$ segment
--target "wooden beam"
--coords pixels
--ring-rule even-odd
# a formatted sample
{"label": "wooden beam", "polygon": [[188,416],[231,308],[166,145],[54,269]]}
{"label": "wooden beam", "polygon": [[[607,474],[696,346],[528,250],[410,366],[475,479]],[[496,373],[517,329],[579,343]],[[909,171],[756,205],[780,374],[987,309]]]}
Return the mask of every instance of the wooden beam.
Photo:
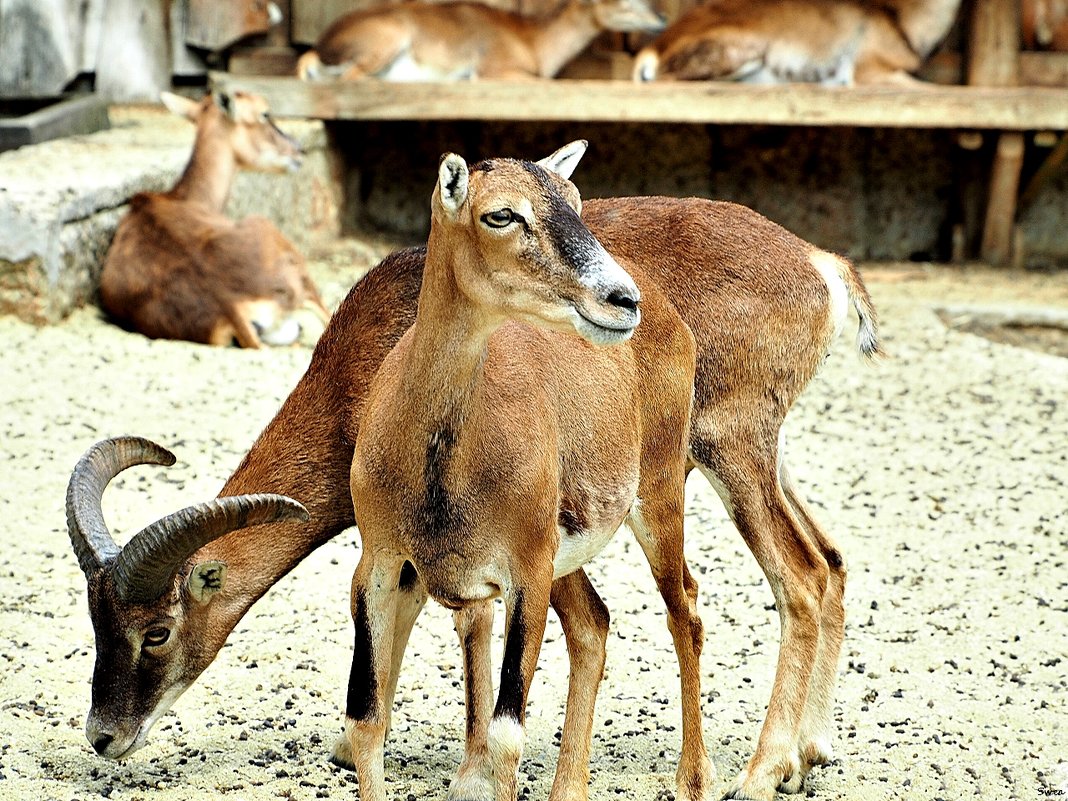
{"label": "wooden beam", "polygon": [[235,47],[230,51],[227,66],[230,73],[234,75],[262,75],[290,76],[294,74],[298,57],[294,48],[262,45],[263,46]]}
{"label": "wooden beam", "polygon": [[811,85],[761,86],[696,82],[632,83],[628,81],[563,80],[524,82],[483,81],[442,84],[381,82],[377,81],[304,83],[295,78],[238,76],[213,72],[212,85],[259,92],[268,98],[275,115],[335,120],[476,120],[754,124],[867,127],[1031,130],[1035,129],[1068,130],[1068,89],[1019,87],[1015,88],[946,87],[903,88],[873,87],[832,88]]}
{"label": "wooden beam", "polygon": [[[1068,52],[1038,52],[1024,51],[1019,54],[1019,68],[1018,85],[1027,86],[1064,87],[1068,86]],[[943,52],[935,55],[924,64],[919,73],[920,78],[938,84],[960,84],[963,79],[963,59],[959,53]]]}

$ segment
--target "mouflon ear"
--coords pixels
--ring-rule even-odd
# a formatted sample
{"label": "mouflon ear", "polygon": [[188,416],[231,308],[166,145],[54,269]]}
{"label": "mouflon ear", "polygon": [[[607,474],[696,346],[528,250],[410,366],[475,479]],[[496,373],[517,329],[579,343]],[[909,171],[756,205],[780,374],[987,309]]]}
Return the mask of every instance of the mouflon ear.
{"label": "mouflon ear", "polygon": [[438,192],[441,204],[445,211],[452,216],[457,214],[467,198],[469,173],[467,165],[463,158],[453,153],[448,153],[443,156],[439,165]]}
{"label": "mouflon ear", "polygon": [[562,147],[549,156],[538,161],[538,165],[561,176],[565,179],[569,179],[586,151],[589,143],[585,140],[576,140]]}
{"label": "mouflon ear", "polygon": [[187,580],[187,587],[192,598],[201,604],[208,602],[214,595],[222,589],[225,581],[227,567],[225,563],[218,561],[207,561],[196,564],[193,568]]}

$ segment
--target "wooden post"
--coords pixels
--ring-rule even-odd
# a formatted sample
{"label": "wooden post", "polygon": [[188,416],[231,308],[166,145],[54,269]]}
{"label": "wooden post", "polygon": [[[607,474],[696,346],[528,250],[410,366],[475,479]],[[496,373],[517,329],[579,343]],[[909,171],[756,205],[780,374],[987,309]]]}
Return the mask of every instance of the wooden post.
{"label": "wooden post", "polygon": [[269,30],[267,36],[267,45],[272,47],[289,48],[291,41],[291,28],[292,12],[290,0],[273,0],[282,16],[282,22],[272,25]]}
{"label": "wooden post", "polygon": [[992,171],[981,248],[982,259],[994,266],[1006,266],[1015,260],[1013,252],[1015,220],[1020,177],[1024,154],[1024,134],[1020,132],[1004,132],[999,135]]}
{"label": "wooden post", "polygon": [[[1020,17],[1019,0],[976,0],[972,6],[968,70],[968,83],[977,86],[1016,86],[1019,78]],[[1004,132],[999,135],[993,165],[981,246],[981,258],[993,265],[1002,266],[1012,262],[1017,196],[1023,160],[1024,140],[1020,132]]]}
{"label": "wooden post", "polygon": [[1020,19],[1019,0],[976,0],[972,3],[968,71],[968,84],[979,86],[1013,86],[1018,84],[1020,35]]}

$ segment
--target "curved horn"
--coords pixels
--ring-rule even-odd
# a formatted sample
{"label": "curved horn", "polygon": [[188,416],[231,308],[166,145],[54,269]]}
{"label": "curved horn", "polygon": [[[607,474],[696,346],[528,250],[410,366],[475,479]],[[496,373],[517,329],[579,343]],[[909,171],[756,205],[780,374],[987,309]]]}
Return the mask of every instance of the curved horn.
{"label": "curved horn", "polygon": [[122,437],[104,440],[93,445],[77,462],[69,482],[66,498],[66,512],[70,539],[81,568],[87,576],[117,557],[121,549],[114,542],[103,518],[101,503],[103,491],[112,479],[127,468],[142,464],[172,465],[175,461],[174,455],[164,448],[146,439],[135,437]]}
{"label": "curved horn", "polygon": [[136,603],[147,603],[157,599],[172,586],[174,578],[190,556],[205,544],[229,533],[254,525],[291,520],[308,521],[310,517],[305,507],[293,499],[278,494],[252,494],[222,497],[182,509],[150,525],[137,534],[118,554],[114,570],[116,589],[124,600]]}

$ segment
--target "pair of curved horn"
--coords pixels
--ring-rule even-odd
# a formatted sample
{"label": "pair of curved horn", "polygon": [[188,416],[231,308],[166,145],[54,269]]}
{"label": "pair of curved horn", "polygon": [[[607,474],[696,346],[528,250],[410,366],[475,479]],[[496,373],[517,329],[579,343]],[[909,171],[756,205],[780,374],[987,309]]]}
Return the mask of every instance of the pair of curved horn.
{"label": "pair of curved horn", "polygon": [[300,503],[283,495],[257,494],[222,497],[186,508],[165,517],[139,532],[122,549],[115,543],[104,521],[101,506],[102,492],[114,477],[129,467],[142,464],[173,465],[176,458],[168,450],[146,439],[135,437],[122,437],[101,441],[90,448],[77,463],[68,485],[66,508],[69,535],[81,569],[88,576],[105,567],[111,569],[120,598],[135,603],[146,603],[156,600],[172,587],[174,578],[190,556],[205,544],[233,531],[259,524],[292,520],[307,522],[309,514]]}

